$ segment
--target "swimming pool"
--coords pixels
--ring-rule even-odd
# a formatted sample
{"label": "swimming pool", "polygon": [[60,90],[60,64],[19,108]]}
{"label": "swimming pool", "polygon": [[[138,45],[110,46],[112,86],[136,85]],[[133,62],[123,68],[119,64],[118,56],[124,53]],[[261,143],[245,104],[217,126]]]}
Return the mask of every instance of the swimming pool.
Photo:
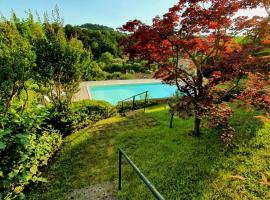
{"label": "swimming pool", "polygon": [[[165,98],[173,96],[176,92],[177,91],[177,87],[175,86],[171,86],[166,84],[158,83],[146,83],[142,84],[136,84],[114,85],[92,86],[88,87],[89,92],[91,95],[92,99],[97,100],[104,100],[109,102],[114,105],[115,105],[120,101],[138,94],[147,91],[149,92],[149,98],[154,99]],[[142,94],[144,95],[138,96],[137,95],[136,100],[144,99],[146,95]]]}

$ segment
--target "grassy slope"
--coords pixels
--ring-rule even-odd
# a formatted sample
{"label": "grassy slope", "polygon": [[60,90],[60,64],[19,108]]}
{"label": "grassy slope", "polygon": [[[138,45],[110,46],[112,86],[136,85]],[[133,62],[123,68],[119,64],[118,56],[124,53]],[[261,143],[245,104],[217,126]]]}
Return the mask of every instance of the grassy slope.
{"label": "grassy slope", "polygon": [[[219,141],[218,136],[214,130],[204,129],[202,138],[195,138],[189,135],[192,125],[192,120],[175,120],[173,129],[168,129],[169,119],[168,111],[162,107],[147,109],[147,114],[140,113],[128,118],[117,117],[102,121],[95,126],[76,133],[67,138],[64,146],[55,160],[45,173],[48,178],[48,183],[44,183],[35,187],[28,199],[66,199],[66,195],[73,189],[81,188],[106,181],[113,181],[117,186],[117,148],[122,147],[142,171],[163,195],[167,199],[267,199],[267,194],[270,198],[270,186],[261,182],[262,177],[270,179],[270,124],[264,124],[254,117],[258,112],[246,112],[240,109],[235,109],[235,114],[231,122],[237,132],[234,142],[234,148],[226,152]],[[125,164],[123,171],[124,175],[123,191],[119,193],[120,199],[152,199],[151,195],[144,185],[133,172],[129,166]],[[247,179],[243,180],[231,177],[237,175]]]}

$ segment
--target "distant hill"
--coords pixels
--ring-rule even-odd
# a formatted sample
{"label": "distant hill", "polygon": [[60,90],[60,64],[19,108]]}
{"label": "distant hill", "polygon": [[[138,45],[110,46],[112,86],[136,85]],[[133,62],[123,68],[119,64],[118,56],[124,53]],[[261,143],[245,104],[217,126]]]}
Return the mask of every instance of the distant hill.
{"label": "distant hill", "polygon": [[76,37],[80,40],[81,40],[83,44],[86,49],[90,49],[93,54],[95,59],[98,60],[101,56],[103,53],[108,52],[114,56],[116,58],[121,57],[123,53],[121,47],[119,47],[119,44],[122,39],[127,36],[127,35],[111,28],[106,26],[102,25],[87,23],[80,26],[73,26],[69,24],[68,23],[65,27],[65,33],[68,39],[71,39],[72,37]]}
{"label": "distant hill", "polygon": [[87,24],[84,24],[79,27],[84,28],[91,30],[102,30],[111,31],[115,31],[114,29],[109,27],[97,24],[85,23]]}

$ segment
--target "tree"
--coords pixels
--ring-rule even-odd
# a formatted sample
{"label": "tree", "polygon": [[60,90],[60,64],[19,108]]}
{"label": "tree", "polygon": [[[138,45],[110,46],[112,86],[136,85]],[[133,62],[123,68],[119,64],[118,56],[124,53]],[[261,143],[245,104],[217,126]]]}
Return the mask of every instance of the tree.
{"label": "tree", "polygon": [[112,64],[112,63],[114,59],[113,55],[109,52],[104,52],[106,53],[103,53],[99,59],[99,62],[102,62],[106,64],[107,65]]}
{"label": "tree", "polygon": [[66,25],[65,28],[65,32],[68,38],[76,37],[83,42],[85,48],[89,50],[93,53],[95,59],[99,59],[103,53],[107,52],[111,53],[114,57],[118,57],[122,55],[122,50],[123,49],[119,48],[118,42],[127,35],[124,34],[119,32],[118,32],[113,29],[98,25],[85,24],[85,25],[80,26],[76,26]]}
{"label": "tree", "polygon": [[35,80],[42,85],[45,90],[46,94],[50,99],[53,103],[55,107],[61,110],[67,105],[70,105],[73,95],[78,91],[84,68],[89,65],[90,61],[90,52],[84,49],[82,42],[75,38],[71,38],[71,40],[67,40],[64,31],[63,24],[56,12],[53,22],[49,22],[48,18],[45,19],[44,30],[46,37],[40,39],[37,43],[36,51],[37,57],[37,67],[35,70]]}
{"label": "tree", "polygon": [[26,38],[22,36],[18,30],[14,21],[10,21],[4,20],[0,25],[0,72],[0,103],[2,107],[1,109],[5,110],[10,108],[12,104],[15,97],[20,97],[21,91],[23,90],[27,91],[25,82],[31,77],[32,68],[35,66],[35,54],[30,44]]}
{"label": "tree", "polygon": [[245,45],[245,49],[250,49],[251,55],[249,56],[253,57],[253,62],[249,63],[249,64],[245,71],[248,75],[247,88],[243,91],[239,97],[242,100],[248,105],[252,105],[260,108],[264,110],[269,118],[270,114],[270,92],[269,88],[270,80],[270,23],[270,1],[266,0],[248,0],[242,2],[243,8],[250,8],[263,7],[266,11],[268,15],[265,17],[260,17],[256,16],[250,19],[245,17],[241,17],[237,19],[238,29],[242,29],[244,35],[246,35],[245,40],[250,41]]}
{"label": "tree", "polygon": [[88,62],[90,63],[86,65],[85,64],[82,72],[83,73],[82,78],[85,81],[91,81],[104,80],[105,78],[105,74],[102,70],[99,65],[96,61],[90,61],[92,62]]}
{"label": "tree", "polygon": [[266,11],[267,15],[266,17],[262,17],[256,16],[249,18],[246,16],[241,16],[236,19],[236,23],[238,31],[242,33],[248,37],[245,39],[250,39],[254,42],[259,42],[266,37],[269,37],[270,29],[270,1],[266,0],[245,0],[241,2],[241,7],[244,9],[249,8],[253,8],[262,7]]}
{"label": "tree", "polygon": [[[131,21],[122,27],[122,30],[132,33],[128,39],[123,42],[125,49],[131,60],[137,58],[147,60],[149,65],[155,63],[159,65],[155,75],[156,78],[162,78],[164,82],[171,84],[175,84],[180,92],[185,95],[176,105],[178,111],[184,110],[188,106],[194,116],[194,134],[198,137],[201,133],[200,128],[201,120],[204,115],[218,115],[220,110],[227,110],[226,115],[231,115],[231,111],[225,103],[221,100],[237,86],[243,73],[242,68],[248,61],[247,52],[240,45],[235,42],[233,32],[230,30],[235,30],[233,20],[234,14],[239,10],[241,5],[239,1],[233,0],[179,0],[178,4],[169,9],[169,12],[162,16],[154,18],[152,25],[147,25],[137,20]],[[236,83],[222,95],[215,94],[216,86],[228,81],[233,81]],[[219,123],[216,125],[228,130],[228,127],[223,127],[226,123]],[[227,116],[222,119],[226,120]]]}

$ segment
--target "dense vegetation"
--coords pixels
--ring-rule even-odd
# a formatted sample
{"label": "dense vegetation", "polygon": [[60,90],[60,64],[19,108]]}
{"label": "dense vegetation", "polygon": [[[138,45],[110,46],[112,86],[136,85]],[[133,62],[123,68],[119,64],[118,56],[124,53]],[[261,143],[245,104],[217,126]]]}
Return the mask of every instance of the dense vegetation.
{"label": "dense vegetation", "polygon": [[[175,117],[173,130],[169,128],[169,116],[168,107],[164,105],[148,108],[145,113],[141,112],[127,117],[115,117],[99,122],[93,127],[87,128],[69,136],[65,140],[64,146],[51,166],[47,168],[45,173],[48,178],[48,182],[37,185],[30,194],[29,199],[67,199],[75,189],[85,188],[104,182],[112,182],[117,193],[118,163],[117,147],[123,148],[129,156],[157,189],[166,199],[233,199],[237,200],[248,199],[269,199],[270,145],[269,135],[270,123],[261,121],[257,116],[261,114],[260,111],[231,104],[235,113],[229,124],[234,127],[237,133],[232,142],[233,148],[228,150],[224,148],[215,129],[209,129],[206,125],[206,120],[203,120],[203,134],[199,139],[189,134],[193,124],[192,118],[184,120]],[[123,190],[117,194],[120,199],[132,200],[147,199],[154,199],[145,185],[138,177],[124,159],[123,172]]]}
{"label": "dense vegetation", "polygon": [[[229,105],[224,101],[239,85],[240,81],[248,76],[250,82],[246,87],[240,98],[250,104],[259,104],[269,111],[270,99],[269,92],[266,91],[266,85],[268,85],[270,76],[269,69],[270,59],[268,50],[270,43],[270,1],[262,0],[222,0],[218,1],[214,0],[180,0],[162,16],[154,17],[151,24],[144,23],[137,19],[130,21],[123,25],[122,30],[131,34],[123,43],[125,47],[125,51],[131,60],[138,59],[147,60],[148,65],[156,64],[155,77],[159,78],[168,84],[173,84],[177,86],[178,90],[184,94],[183,97],[178,99],[170,108],[175,112],[184,117],[194,116],[194,128],[193,132],[195,136],[200,136],[201,121],[204,116],[208,116],[210,123],[219,130],[224,143],[229,144],[234,134],[234,129],[229,125],[228,120],[234,114]],[[255,8],[260,7],[266,10],[267,15],[263,17],[254,16],[252,19],[242,16],[235,18],[241,9]],[[223,92],[217,92],[216,90],[220,85],[230,83],[231,87],[226,88]],[[237,36],[242,34],[244,36],[242,42]]]}
{"label": "dense vegetation", "polygon": [[122,48],[120,46],[122,39],[129,37],[125,34],[114,30],[114,29],[98,25],[88,24],[83,25],[79,26],[66,25],[65,28],[66,37],[70,39],[71,38],[76,37],[83,42],[84,48],[89,50],[92,55],[92,59],[91,66],[93,65],[100,68],[103,73],[98,76],[90,77],[87,73],[83,76],[83,80],[92,80],[115,79],[129,79],[133,77],[135,73],[140,73],[147,74],[152,73],[145,68],[146,63],[141,61],[130,61],[124,56]]}
{"label": "dense vegetation", "polygon": [[[115,182],[116,178],[116,153],[118,145],[124,147],[167,199],[208,199],[261,199],[269,197],[269,130],[270,96],[269,92],[270,78],[269,68],[270,28],[270,8],[269,1],[263,0],[195,0],[181,0],[162,17],[153,18],[153,25],[147,25],[137,20],[129,21],[122,29],[131,33],[130,35],[100,25],[86,24],[80,26],[64,25],[57,9],[53,11],[52,17],[45,15],[43,21],[35,20],[31,13],[24,19],[19,19],[14,12],[10,19],[1,18],[0,24],[0,199],[25,199],[27,194],[30,199],[64,199],[71,189],[76,189],[105,181]],[[118,112],[125,113],[133,108],[131,101],[115,107],[106,102],[89,100],[74,102],[74,95],[78,92],[81,81],[88,81],[112,79],[126,79],[151,76],[153,73],[167,83],[177,85],[179,95],[169,101],[170,108],[168,113],[166,105],[148,110],[145,114],[140,113],[129,117],[115,116]],[[138,181],[126,167],[129,182],[118,196],[124,199],[145,199],[151,197],[142,185],[137,186]],[[261,6],[267,11],[269,17],[248,19],[241,17],[234,19],[233,15],[240,9],[253,8]],[[174,129],[168,129],[169,113],[176,112],[181,119],[175,121]],[[134,109],[143,108],[145,101],[137,101]],[[45,167],[60,149],[59,154],[49,167]],[[33,191],[29,190],[33,183],[40,187]],[[93,124],[105,118],[111,118],[101,122],[93,128]],[[236,33],[240,34],[244,31],[244,37],[235,37]],[[45,177],[41,176],[43,170],[48,170]],[[149,100],[147,105],[154,105],[157,103]],[[201,5],[208,1],[207,8]]]}
{"label": "dense vegetation", "polygon": [[99,77],[103,72],[98,66],[92,64],[92,55],[90,51],[84,48],[83,43],[75,37],[69,38],[66,37],[63,24],[56,9],[51,20],[47,16],[42,24],[40,21],[35,21],[31,13],[26,20],[20,20],[14,13],[10,20],[2,19],[0,23],[0,123],[0,156],[1,160],[0,171],[0,199],[5,199],[24,198],[23,190],[31,183],[46,180],[40,176],[40,168],[46,165],[49,160],[60,147],[62,143],[62,138],[76,130],[99,120],[113,116],[117,112],[108,102],[85,101],[72,103],[73,95],[79,90],[79,84],[84,76],[86,75],[92,79]]}

